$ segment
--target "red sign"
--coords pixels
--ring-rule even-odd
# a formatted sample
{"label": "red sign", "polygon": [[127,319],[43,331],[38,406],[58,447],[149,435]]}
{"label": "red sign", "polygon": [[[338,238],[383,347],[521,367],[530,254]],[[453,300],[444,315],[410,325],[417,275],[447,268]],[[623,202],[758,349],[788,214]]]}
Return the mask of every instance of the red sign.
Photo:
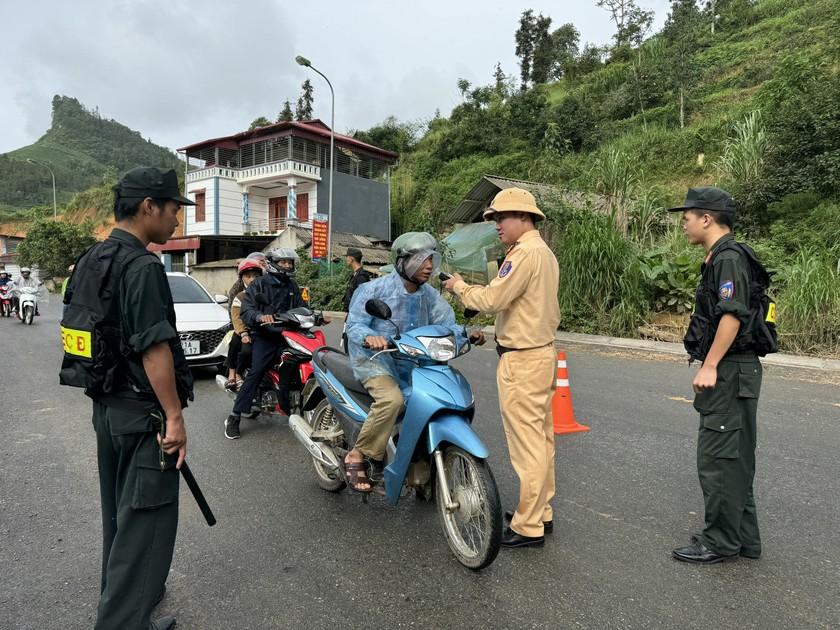
{"label": "red sign", "polygon": [[319,261],[327,259],[328,239],[328,223],[325,221],[313,220],[312,254],[312,261]]}

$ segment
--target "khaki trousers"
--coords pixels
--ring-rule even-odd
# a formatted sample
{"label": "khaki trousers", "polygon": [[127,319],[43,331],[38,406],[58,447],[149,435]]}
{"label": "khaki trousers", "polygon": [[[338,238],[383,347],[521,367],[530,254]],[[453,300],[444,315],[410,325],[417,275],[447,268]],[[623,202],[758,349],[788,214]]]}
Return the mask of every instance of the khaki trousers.
{"label": "khaki trousers", "polygon": [[404,406],[404,399],[400,388],[391,377],[382,375],[369,378],[363,381],[363,384],[375,401],[372,405],[355,444],[355,448],[372,459],[383,460],[390,435],[397,418]]}
{"label": "khaki trousers", "polygon": [[554,519],[549,501],[555,495],[555,450],[552,413],[552,399],[556,384],[556,356],[553,344],[538,348],[508,352],[502,355],[497,372],[497,384],[502,418],[512,464],[520,482],[519,502],[510,525],[513,531],[523,536],[536,537],[544,535],[542,522]]}

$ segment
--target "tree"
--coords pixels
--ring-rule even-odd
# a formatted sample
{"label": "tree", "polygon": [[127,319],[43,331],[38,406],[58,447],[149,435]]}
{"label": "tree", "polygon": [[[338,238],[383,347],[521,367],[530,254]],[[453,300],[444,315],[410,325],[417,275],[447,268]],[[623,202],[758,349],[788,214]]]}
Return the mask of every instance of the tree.
{"label": "tree", "polygon": [[527,89],[527,85],[531,75],[531,70],[534,48],[534,31],[536,24],[536,19],[533,14],[533,10],[527,9],[522,15],[520,19],[520,25],[515,34],[515,39],[516,45],[515,54],[520,60],[520,75],[522,82],[522,90]]}
{"label": "tree", "polygon": [[544,17],[541,13],[536,19],[534,23],[533,34],[533,52],[532,65],[530,77],[532,84],[540,84],[548,81],[555,58],[554,42],[549,31],[552,21],[551,17]]}
{"label": "tree", "polygon": [[566,23],[554,31],[551,35],[553,54],[553,60],[550,72],[550,78],[559,79],[564,76],[569,66],[573,64],[579,53],[579,32],[572,23]]}
{"label": "tree", "polygon": [[503,71],[501,67],[500,62],[497,62],[494,72],[494,88],[496,92],[500,95],[504,97],[506,95],[507,85],[507,77]]}
{"label": "tree", "polygon": [[296,121],[311,120],[313,117],[313,108],[314,98],[313,93],[314,91],[311,83],[309,79],[306,79],[302,85],[302,94],[298,100],[295,115]]}
{"label": "tree", "polygon": [[678,100],[680,128],[685,128],[685,118],[686,100],[690,90],[696,83],[700,74],[700,68],[696,55],[699,49],[699,44],[696,34],[696,27],[700,21],[700,13],[694,0],[672,0],[672,8],[662,32],[670,46],[671,53],[668,60],[670,82],[673,86]]}
{"label": "tree", "polygon": [[278,117],[276,122],[285,122],[292,121],[294,115],[289,100],[284,101],[284,106]]}
{"label": "tree", "polygon": [[261,116],[252,121],[248,129],[249,131],[272,124],[270,120],[264,116]]}
{"label": "tree", "polygon": [[616,33],[614,37],[617,49],[624,46],[639,46],[653,23],[654,12],[643,10],[632,0],[597,0],[596,5],[608,11],[612,20],[616,26]]}
{"label": "tree", "polygon": [[420,124],[415,122],[400,122],[395,116],[389,116],[381,123],[365,131],[357,130],[351,131],[349,135],[358,140],[386,150],[404,154],[415,150],[418,140],[418,134],[420,130]]}
{"label": "tree", "polygon": [[19,254],[21,265],[36,265],[48,275],[57,276],[65,275],[67,269],[81,254],[84,249],[97,241],[92,234],[94,223],[89,221],[79,224],[48,219],[38,221],[33,228],[29,230],[26,237],[19,245],[17,250]]}

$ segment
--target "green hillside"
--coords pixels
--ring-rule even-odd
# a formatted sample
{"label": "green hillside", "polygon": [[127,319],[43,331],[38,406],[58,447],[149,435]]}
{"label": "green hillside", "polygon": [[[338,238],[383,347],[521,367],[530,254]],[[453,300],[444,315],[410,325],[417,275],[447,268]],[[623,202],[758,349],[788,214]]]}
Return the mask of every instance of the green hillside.
{"label": "green hillside", "polygon": [[69,202],[75,194],[102,183],[103,178],[110,168],[120,172],[141,165],[151,165],[178,168],[179,162],[176,154],[144,139],[139,133],[115,121],[102,118],[97,111],[89,111],[76,99],[64,96],[54,96],[52,106],[52,121],[50,129],[34,144],[0,155],[0,211],[9,214],[35,206],[52,205],[52,178],[47,168],[27,162],[28,158],[51,168],[55,176],[57,201],[60,205]]}
{"label": "green hillside", "polygon": [[[690,0],[675,0],[662,30],[640,41],[597,48],[575,45],[551,49],[557,32],[532,35],[533,54],[528,81],[511,80],[497,69],[495,83],[480,87],[459,80],[463,101],[447,118],[432,118],[421,137],[408,144],[403,139],[412,126],[390,120],[358,136],[393,143],[403,155],[392,176],[392,206],[396,232],[425,229],[441,235],[451,228],[445,218],[484,173],[549,183],[565,189],[601,193],[613,211],[604,217],[548,197],[539,200],[548,217],[547,234],[561,264],[560,298],[564,329],[635,336],[652,322],[681,316],[691,304],[701,252],[687,246],[676,219],[664,210],[682,200],[689,185],[715,184],[730,190],[741,204],[735,236],[752,241],[769,268],[777,271],[774,292],[780,299],[782,343],[786,351],[840,354],[840,45],[836,35],[840,26],[840,4],[834,0],[717,0],[714,35],[711,11]],[[552,69],[559,80],[536,80],[538,62]],[[511,25],[511,46],[521,39],[522,23]]]}

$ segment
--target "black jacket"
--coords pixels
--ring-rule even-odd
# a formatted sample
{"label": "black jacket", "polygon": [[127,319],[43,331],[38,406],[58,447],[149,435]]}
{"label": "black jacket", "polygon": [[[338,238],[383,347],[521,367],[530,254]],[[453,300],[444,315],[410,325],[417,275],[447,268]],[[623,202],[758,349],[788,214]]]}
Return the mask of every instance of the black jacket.
{"label": "black jacket", "polygon": [[[240,318],[249,330],[258,334],[262,333],[259,319],[264,315],[285,312],[293,308],[306,305],[302,298],[298,285],[292,280],[287,278],[282,280],[270,274],[265,274],[252,282],[245,292],[240,313]],[[255,299],[258,294],[264,295],[267,303],[262,304]]]}

